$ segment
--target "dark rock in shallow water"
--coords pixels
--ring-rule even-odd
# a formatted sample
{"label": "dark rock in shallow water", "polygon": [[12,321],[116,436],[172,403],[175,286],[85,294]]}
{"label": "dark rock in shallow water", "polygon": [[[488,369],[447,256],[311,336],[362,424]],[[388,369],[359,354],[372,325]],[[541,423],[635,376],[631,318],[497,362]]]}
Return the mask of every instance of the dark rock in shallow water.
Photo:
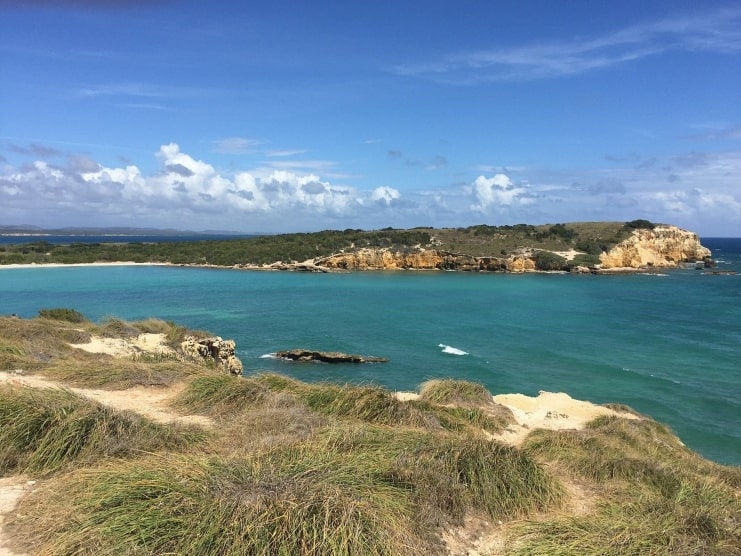
{"label": "dark rock in shallow water", "polygon": [[388,362],[387,358],[341,353],[343,352],[327,352],[301,349],[282,350],[276,353],[276,357],[299,361],[316,361],[328,363],[373,363]]}

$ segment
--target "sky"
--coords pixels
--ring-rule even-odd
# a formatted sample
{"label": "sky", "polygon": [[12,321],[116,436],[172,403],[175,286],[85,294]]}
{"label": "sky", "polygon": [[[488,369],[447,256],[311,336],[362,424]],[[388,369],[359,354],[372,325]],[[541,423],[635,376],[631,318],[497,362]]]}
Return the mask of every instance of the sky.
{"label": "sky", "polygon": [[0,0],[0,225],[73,226],[126,226],[270,233],[355,228],[537,224],[581,221],[646,219],[681,226],[705,236],[741,237],[741,5],[738,1],[630,0],[487,0],[262,1],[120,0]]}

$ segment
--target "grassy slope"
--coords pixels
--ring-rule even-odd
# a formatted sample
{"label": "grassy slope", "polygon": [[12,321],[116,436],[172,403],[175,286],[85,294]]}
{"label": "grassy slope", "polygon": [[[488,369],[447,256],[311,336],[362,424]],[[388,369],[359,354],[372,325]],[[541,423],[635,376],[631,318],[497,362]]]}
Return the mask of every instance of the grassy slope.
{"label": "grassy slope", "polygon": [[[512,418],[493,402],[481,385],[452,380],[433,381],[422,386],[420,401],[402,403],[382,387],[305,383],[275,374],[258,374],[242,379],[213,374],[212,369],[185,367],[181,376],[189,384],[174,403],[178,411],[208,415],[218,423],[209,433],[154,424],[139,416],[114,411],[69,393],[0,387],[0,462],[4,473],[29,472],[46,476],[41,487],[22,502],[16,516],[9,516],[9,528],[36,554],[388,554],[445,553],[440,531],[463,524],[466,515],[504,523],[498,531],[507,538],[507,554],[739,554],[741,469],[712,464],[683,447],[668,429],[654,422],[600,417],[582,431],[533,431],[520,449],[489,441],[484,429],[495,434]],[[38,372],[56,376],[57,365],[71,366],[77,356],[65,343],[77,334],[173,327],[159,321],[110,326],[37,319],[0,319],[0,362],[5,370],[33,364]],[[105,357],[95,366],[86,360],[76,382],[120,388],[121,373],[109,374],[108,366],[122,366],[141,377],[133,363],[156,366],[159,362],[115,360]],[[575,484],[590,495],[586,511],[572,513],[568,496]]]}
{"label": "grassy slope", "polygon": [[567,250],[575,247],[586,252],[598,253],[616,244],[630,232],[623,223],[596,222],[559,225],[475,226],[467,228],[443,229],[421,228],[409,230],[386,229],[371,231],[352,230],[328,231],[306,234],[288,234],[222,241],[179,242],[114,244],[116,243],[56,245],[40,242],[18,245],[0,246],[0,264],[37,263],[77,263],[109,261],[166,262],[177,264],[208,264],[226,266],[238,264],[261,264],[277,262],[302,261],[360,247],[392,247],[406,250],[415,246],[434,247],[444,250],[477,256],[499,256],[523,247],[533,247],[551,250]]}

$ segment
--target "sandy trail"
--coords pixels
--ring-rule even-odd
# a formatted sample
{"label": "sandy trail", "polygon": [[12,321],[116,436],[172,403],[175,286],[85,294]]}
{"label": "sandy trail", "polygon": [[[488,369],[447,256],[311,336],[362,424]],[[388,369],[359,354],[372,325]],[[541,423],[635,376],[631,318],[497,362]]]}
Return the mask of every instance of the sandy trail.
{"label": "sandy trail", "polygon": [[[64,388],[115,409],[133,411],[160,423],[169,423],[192,424],[209,427],[213,424],[209,417],[193,415],[178,415],[168,407],[168,403],[185,387],[182,383],[167,387],[136,387],[120,391],[114,391],[68,387],[60,383],[46,379],[40,376],[27,376],[17,372],[0,372],[0,384],[8,384],[20,387],[49,388]],[[25,554],[17,553],[5,546],[9,540],[3,527],[6,516],[15,512],[20,499],[35,486],[35,482],[23,474],[0,478],[0,556],[28,556]]]}

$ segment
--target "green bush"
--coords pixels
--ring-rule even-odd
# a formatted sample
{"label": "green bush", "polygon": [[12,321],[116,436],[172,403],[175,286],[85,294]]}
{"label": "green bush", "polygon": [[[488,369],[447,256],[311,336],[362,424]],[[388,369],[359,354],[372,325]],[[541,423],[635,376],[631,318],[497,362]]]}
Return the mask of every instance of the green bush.
{"label": "green bush", "polygon": [[38,315],[39,317],[48,319],[68,322],[76,324],[86,322],[88,319],[81,313],[73,309],[65,308],[53,308],[51,309],[43,309],[39,310]]}
{"label": "green bush", "polygon": [[642,219],[638,219],[624,223],[626,228],[637,229],[647,229],[651,230],[655,228],[656,224],[653,223],[648,220]]}
{"label": "green bush", "polygon": [[590,254],[580,254],[576,255],[572,261],[572,266],[582,266],[593,267],[602,263],[598,255]]}
{"label": "green bush", "polygon": [[566,270],[568,267],[567,260],[563,257],[555,253],[548,251],[541,251],[536,254],[534,258],[536,269],[545,271]]}

